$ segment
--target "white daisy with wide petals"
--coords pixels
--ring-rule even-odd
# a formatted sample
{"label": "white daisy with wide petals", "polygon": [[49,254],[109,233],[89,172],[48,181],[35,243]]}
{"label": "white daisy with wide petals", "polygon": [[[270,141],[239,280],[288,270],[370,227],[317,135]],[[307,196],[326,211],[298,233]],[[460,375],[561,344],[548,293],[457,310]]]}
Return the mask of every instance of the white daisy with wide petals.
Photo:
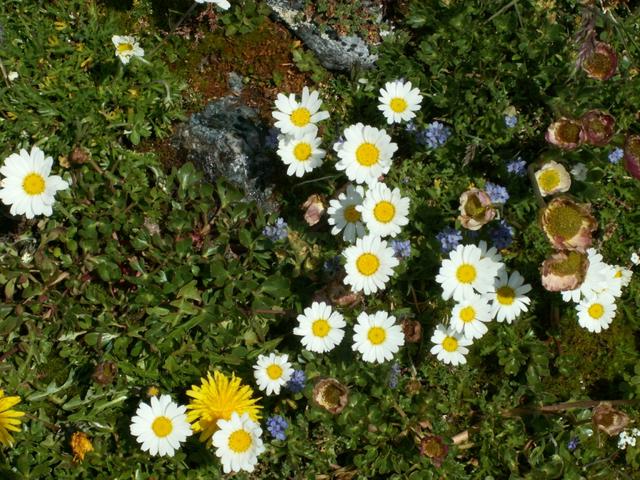
{"label": "white daisy with wide petals", "polygon": [[180,447],[192,433],[191,426],[187,420],[186,407],[174,403],[169,395],[163,395],[159,397],[152,396],[149,404],[141,402],[138,408],[130,426],[130,432],[140,444],[143,451],[148,451],[150,455],[173,456]]}
{"label": "white daisy with wide petals", "polygon": [[259,456],[266,450],[261,438],[262,432],[260,425],[252,420],[246,412],[239,416],[237,412],[233,412],[229,420],[221,419],[217,421],[218,430],[212,435],[212,444],[215,449],[216,456],[220,458],[224,473],[238,472],[243,470],[249,472],[253,472]]}
{"label": "white daisy with wide petals", "polygon": [[364,312],[358,316],[356,325],[354,327],[353,346],[353,350],[361,353],[364,361],[369,362],[382,363],[393,358],[394,354],[399,351],[399,347],[404,345],[405,340],[403,331],[401,326],[396,323],[396,318],[383,311],[379,311],[370,315]]}
{"label": "white daisy with wide petals", "polygon": [[331,232],[333,235],[337,235],[342,231],[344,240],[351,243],[357,239],[364,236],[366,232],[365,226],[362,220],[362,215],[356,208],[362,204],[364,196],[364,188],[360,186],[354,186],[349,184],[345,192],[339,194],[338,198],[330,200],[330,205],[327,211],[329,216],[328,223],[333,226]]}
{"label": "white daisy with wide petals", "polygon": [[272,352],[269,356],[259,355],[254,370],[254,374],[258,387],[268,395],[279,394],[281,389],[289,380],[294,370],[288,360],[287,354],[278,355]]}
{"label": "white daisy with wide petals", "polygon": [[336,164],[336,170],[344,170],[349,179],[359,184],[365,183],[371,185],[377,182],[380,176],[385,174],[389,171],[392,161],[393,154],[397,151],[398,146],[391,142],[391,138],[385,131],[359,123],[348,127],[344,131],[345,142],[334,144],[334,148],[340,160]]}
{"label": "white daisy with wide petals", "polygon": [[533,288],[528,284],[524,284],[524,278],[518,271],[513,271],[510,276],[505,270],[501,270],[498,274],[492,289],[486,296],[491,303],[491,315],[499,322],[505,322],[510,324],[523,312],[527,311],[531,299],[525,295]]}
{"label": "white daisy with wide petals", "polygon": [[11,205],[10,212],[13,216],[25,214],[26,218],[31,219],[38,215],[51,216],[53,211],[52,207],[55,201],[55,195],[57,191],[67,189],[70,185],[58,175],[50,175],[53,162],[52,157],[46,157],[43,151],[39,147],[33,146],[30,153],[22,148],[19,154],[13,154],[6,158],[4,164],[0,169],[0,173],[5,177],[0,183],[0,199],[6,205]]}
{"label": "white daisy with wide petals", "polygon": [[275,102],[276,110],[272,112],[272,116],[276,119],[275,127],[281,130],[282,133],[297,136],[310,132],[317,133],[317,128],[316,123],[330,117],[328,112],[319,110],[322,104],[317,91],[310,91],[306,85],[303,89],[301,101],[298,102],[294,94],[289,94],[288,97],[281,93],[279,93]]}
{"label": "white daisy with wide petals", "polygon": [[607,293],[597,295],[583,299],[577,306],[578,322],[580,326],[594,333],[599,333],[603,330],[608,329],[615,316],[617,307],[613,296]]}
{"label": "white daisy with wide petals", "polygon": [[497,248],[493,246],[489,247],[486,241],[481,240],[477,243],[481,253],[480,259],[489,258],[492,262],[491,266],[494,271],[494,276],[498,275],[500,271],[504,270],[506,267],[502,260],[503,260],[502,255],[498,252]]}
{"label": "white daisy with wide petals", "polygon": [[393,249],[387,245],[387,242],[376,236],[368,235],[362,238],[357,239],[355,245],[351,246],[344,250],[343,255],[346,259],[344,283],[351,286],[353,291],[363,291],[367,295],[384,289],[386,283],[393,274],[395,267],[399,264],[399,260],[395,257]]}
{"label": "white daisy with wide petals", "polygon": [[342,340],[344,336],[344,328],[346,324],[342,315],[338,312],[333,310],[330,305],[323,302],[313,302],[311,307],[305,308],[304,314],[298,315],[297,319],[299,323],[298,327],[294,328],[293,333],[302,337],[301,342],[306,349],[313,352],[322,353],[333,350]]}
{"label": "white daisy with wide petals", "polygon": [[593,296],[607,288],[607,283],[609,280],[609,273],[608,265],[604,263],[602,255],[597,252],[594,248],[588,248],[587,253],[589,264],[585,278],[582,284],[576,289],[562,292],[562,299],[566,302],[572,301],[576,303],[580,302],[581,298],[587,298]]}
{"label": "white daisy with wide petals", "polygon": [[485,324],[491,321],[491,309],[487,301],[482,296],[473,294],[455,305],[452,311],[451,324],[455,330],[471,340],[481,338],[488,330]]}
{"label": "white daisy with wide petals", "polygon": [[408,197],[402,197],[399,188],[392,190],[382,183],[376,183],[367,191],[362,205],[355,208],[362,213],[362,218],[366,225],[370,234],[382,237],[389,236],[395,236],[399,234],[403,226],[408,224],[409,205],[410,201]]}
{"label": "white daisy with wide petals", "polygon": [[223,10],[226,10],[230,8],[230,3],[226,0],[196,0],[196,3],[213,3]]}
{"label": "white daisy with wide petals", "polygon": [[278,139],[279,143],[277,153],[285,165],[288,165],[287,175],[301,177],[306,173],[310,172],[322,164],[323,159],[326,155],[326,151],[320,148],[321,139],[317,137],[315,131],[305,133],[298,137],[289,135],[280,135]]}
{"label": "white daisy with wide petals", "polygon": [[448,328],[441,324],[437,326],[431,338],[431,342],[434,343],[430,351],[432,354],[436,355],[438,360],[444,363],[454,365],[454,366],[467,363],[465,356],[469,351],[467,347],[471,345],[472,341],[457,331],[452,327]]}
{"label": "white daisy with wide petals", "polygon": [[476,245],[459,245],[449,253],[449,259],[444,259],[435,280],[443,287],[442,299],[447,300],[452,298],[456,301],[460,302],[473,296],[474,292],[485,294],[492,288],[497,271],[494,260],[488,257],[481,258],[482,252]]}
{"label": "white daisy with wide petals", "polygon": [[418,88],[412,88],[411,81],[405,82],[397,80],[395,81],[386,83],[384,88],[380,88],[380,93],[378,109],[383,113],[389,125],[410,120],[416,116],[414,112],[420,110],[420,106],[422,101],[422,97]]}
{"label": "white daisy with wide petals", "polygon": [[132,36],[124,36],[114,35],[112,38],[112,42],[115,48],[115,56],[119,58],[124,65],[128,64],[132,58],[137,57],[143,58],[144,54],[144,49],[141,48],[136,38]]}

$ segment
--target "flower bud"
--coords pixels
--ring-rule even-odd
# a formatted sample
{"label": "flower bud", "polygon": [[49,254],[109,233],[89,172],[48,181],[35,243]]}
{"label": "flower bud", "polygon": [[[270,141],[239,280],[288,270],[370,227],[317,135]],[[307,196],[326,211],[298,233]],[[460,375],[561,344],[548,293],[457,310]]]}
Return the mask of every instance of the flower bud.
{"label": "flower bud", "polygon": [[473,231],[478,230],[484,225],[495,218],[496,212],[492,205],[491,199],[487,193],[477,188],[473,188],[463,193],[460,197],[460,205],[459,209],[460,213],[459,219],[463,227]]}

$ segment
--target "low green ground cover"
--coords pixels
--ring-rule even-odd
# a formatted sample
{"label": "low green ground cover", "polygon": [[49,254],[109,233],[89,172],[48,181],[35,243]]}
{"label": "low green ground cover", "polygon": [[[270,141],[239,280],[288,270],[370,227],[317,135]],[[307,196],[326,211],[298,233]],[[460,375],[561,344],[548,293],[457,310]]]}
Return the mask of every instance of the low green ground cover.
{"label": "low green ground cover", "polygon": [[[191,2],[168,5],[148,0],[123,3],[67,0],[48,2],[5,0],[0,6],[0,60],[7,76],[0,86],[0,159],[36,145],[54,159],[53,171],[71,185],[57,194],[52,216],[29,220],[0,211],[0,390],[22,399],[13,409],[26,412],[10,446],[0,438],[1,478],[222,478],[224,474],[211,446],[192,436],[173,457],[154,458],[142,450],[128,429],[139,405],[155,393],[167,394],[184,406],[193,399],[186,392],[211,370],[236,375],[261,398],[264,451],[252,473],[238,473],[237,478],[470,478],[587,479],[635,478],[640,462],[640,444],[621,447],[620,437],[593,413],[601,400],[611,400],[626,433],[637,427],[640,374],[638,346],[640,283],[635,275],[616,301],[617,313],[609,328],[597,334],[579,326],[575,307],[541,285],[541,264],[554,250],[537,220],[550,197],[540,197],[532,175],[540,158],[552,158],[572,170],[581,163],[587,172],[574,171],[570,196],[591,208],[597,224],[592,243],[607,263],[632,269],[631,254],[640,250],[640,185],[612,155],[628,135],[640,133],[640,48],[637,44],[640,10],[620,2],[544,1],[409,1],[387,6],[394,28],[383,36],[375,69],[339,74],[328,72],[295,39],[272,36],[298,66],[279,67],[267,78],[268,63],[252,69],[225,56],[219,65],[241,72],[248,87],[263,93],[268,102],[254,101],[267,118],[278,92],[300,95],[302,83],[318,91],[331,118],[321,123],[325,163],[303,178],[289,177],[274,150],[274,167],[282,171],[274,192],[281,211],[268,215],[223,180],[211,185],[195,167],[163,149],[176,124],[226,90],[226,76],[216,74],[208,85],[199,58],[203,46],[238,49],[275,30],[261,1],[234,2],[227,12],[201,5],[176,34],[166,35]],[[345,241],[331,234],[325,215],[315,227],[306,223],[301,205],[314,193],[326,205],[348,183],[332,147],[347,127],[360,121],[386,130],[399,147],[384,183],[410,199],[409,221],[398,238],[411,244],[385,289],[371,295],[351,295],[341,278]],[[531,287],[529,308],[513,324],[490,322],[488,332],[471,346],[464,365],[445,365],[430,353],[434,328],[450,318],[453,302],[444,300],[436,277],[458,230],[463,243],[496,242],[509,271],[518,270]],[[409,338],[390,362],[367,363],[352,348],[352,330],[360,312],[388,311],[399,321],[417,320],[422,334]],[[294,331],[298,317],[317,298],[329,298],[345,318],[347,335],[337,349],[321,355],[304,349]],[[579,118],[590,110],[606,111],[616,119],[615,133],[606,145],[563,150],[544,140],[548,126],[562,117]],[[294,368],[305,372],[305,388],[269,396],[257,389],[253,371],[259,356],[286,352]],[[475,233],[462,227],[458,218],[460,194],[473,187],[492,190],[491,184],[506,188],[508,198],[496,207],[498,218]],[[423,104],[411,123],[388,125],[378,107],[379,88],[401,77],[420,89]],[[618,53],[617,74],[606,81],[591,78],[575,64],[590,34]],[[314,400],[314,384],[329,376],[348,388],[348,401],[340,413],[330,413]],[[114,55],[113,35],[134,35],[146,52],[125,65]],[[286,439],[272,438],[265,420],[277,414],[287,419]],[[71,443],[74,433],[83,432],[93,445],[81,461]],[[286,235],[276,239],[269,229],[281,216],[286,222]],[[320,2],[313,15],[325,16],[335,2]],[[518,175],[517,160],[531,166],[531,175]],[[345,31],[360,31],[361,23],[343,26]],[[501,220],[512,229],[495,231]]]}

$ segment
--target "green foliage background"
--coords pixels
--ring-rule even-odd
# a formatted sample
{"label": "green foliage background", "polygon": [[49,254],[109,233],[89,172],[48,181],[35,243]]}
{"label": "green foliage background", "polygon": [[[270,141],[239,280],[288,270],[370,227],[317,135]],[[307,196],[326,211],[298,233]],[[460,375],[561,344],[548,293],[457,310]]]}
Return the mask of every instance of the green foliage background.
{"label": "green foliage background", "polygon": [[[0,388],[24,398],[19,407],[30,414],[14,448],[0,448],[1,478],[221,478],[220,467],[212,452],[193,438],[171,459],[149,459],[128,432],[129,420],[151,384],[183,403],[186,389],[212,368],[235,372],[251,384],[254,358],[275,349],[289,354],[310,379],[332,375],[350,387],[350,406],[336,417],[311,405],[311,381],[303,393],[262,399],[266,414],[283,414],[291,424],[286,442],[270,441],[255,473],[237,478],[529,478],[631,478],[640,461],[638,449],[617,450],[616,441],[593,431],[588,408],[555,415],[506,414],[513,409],[573,400],[636,399],[640,393],[638,346],[640,283],[635,277],[619,304],[613,327],[598,336],[579,328],[572,308],[540,287],[538,267],[550,249],[534,220],[538,208],[527,180],[507,174],[505,163],[519,156],[531,163],[549,148],[543,137],[548,124],[561,115],[577,117],[594,107],[611,112],[619,123],[614,145],[621,146],[625,131],[639,132],[640,81],[639,12],[620,8],[598,18],[598,35],[622,54],[618,76],[599,83],[574,70],[576,47],[572,40],[580,25],[580,1],[412,1],[396,12],[397,29],[380,44],[377,69],[337,76],[321,69],[311,54],[294,48],[294,59],[319,82],[332,118],[323,135],[330,146],[344,127],[361,119],[383,128],[383,118],[376,110],[378,89],[386,82],[402,76],[420,87],[425,99],[417,124],[420,128],[437,118],[455,131],[444,147],[430,152],[399,126],[390,130],[400,149],[387,181],[412,199],[411,222],[402,235],[411,240],[412,253],[386,291],[343,313],[351,325],[361,310],[389,309],[398,318],[414,318],[422,324],[424,340],[403,348],[397,358],[403,370],[397,389],[388,388],[390,365],[373,366],[354,359],[349,333],[339,348],[325,357],[304,351],[291,333],[297,316],[332,278],[320,267],[343,249],[327,228],[308,229],[298,207],[311,192],[332,195],[346,180],[334,174],[331,158],[309,184],[286,178],[278,185],[283,216],[290,225],[289,239],[274,244],[260,233],[271,219],[225,183],[207,184],[191,164],[166,167],[155,152],[135,147],[144,139],[161,139],[203,101],[186,85],[190,72],[171,67],[190,54],[190,42],[173,36],[157,51],[168,16],[157,2],[135,1],[130,5],[64,0],[49,2],[6,0],[0,6],[4,35],[0,57],[6,69],[20,74],[10,86],[0,84],[0,158],[35,143],[61,163],[53,168],[73,185],[58,197],[53,218],[21,223],[2,217],[0,252]],[[515,243],[503,253],[510,268],[518,269],[534,287],[531,310],[513,325],[493,324],[489,333],[473,346],[466,366],[450,369],[429,354],[429,334],[450,312],[434,279],[442,256],[434,234],[455,222],[459,195],[471,183],[482,186],[486,180],[506,185],[511,195],[502,214],[516,230]],[[631,251],[640,247],[639,183],[606,159],[611,147],[583,149],[563,156],[568,165],[583,161],[590,169],[588,181],[574,185],[571,194],[593,204],[600,225],[597,245],[609,263],[627,264]],[[265,17],[260,2],[239,2],[218,18],[224,29],[207,35],[250,35]],[[113,55],[112,34],[137,34],[149,63],[134,61],[124,69]],[[429,433],[442,436],[452,449],[440,468],[419,453],[417,436]],[[68,441],[72,431],[86,431],[96,449],[80,464],[73,463]],[[76,146],[90,153],[90,162],[66,166]],[[502,119],[509,108],[518,111],[517,128],[507,130]],[[116,364],[114,378],[94,375],[97,367]],[[469,443],[451,446],[451,437],[468,429]],[[570,453],[567,441],[578,436],[580,448]],[[623,407],[632,418],[638,418],[637,406]]]}

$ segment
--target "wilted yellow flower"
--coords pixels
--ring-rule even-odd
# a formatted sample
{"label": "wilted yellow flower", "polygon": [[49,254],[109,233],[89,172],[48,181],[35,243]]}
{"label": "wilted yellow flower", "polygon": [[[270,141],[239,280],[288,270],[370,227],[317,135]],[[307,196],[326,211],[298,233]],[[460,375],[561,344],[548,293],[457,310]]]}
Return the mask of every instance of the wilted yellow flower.
{"label": "wilted yellow flower", "polygon": [[74,432],[71,437],[70,443],[73,454],[73,461],[77,463],[83,461],[86,453],[93,451],[93,446],[91,442],[85,433],[81,432]]}
{"label": "wilted yellow flower", "polygon": [[544,210],[541,217],[542,227],[553,247],[559,250],[575,250],[583,252],[592,244],[592,233],[597,229],[598,223],[591,214],[591,208],[589,204],[579,204],[564,195],[553,199]]}

